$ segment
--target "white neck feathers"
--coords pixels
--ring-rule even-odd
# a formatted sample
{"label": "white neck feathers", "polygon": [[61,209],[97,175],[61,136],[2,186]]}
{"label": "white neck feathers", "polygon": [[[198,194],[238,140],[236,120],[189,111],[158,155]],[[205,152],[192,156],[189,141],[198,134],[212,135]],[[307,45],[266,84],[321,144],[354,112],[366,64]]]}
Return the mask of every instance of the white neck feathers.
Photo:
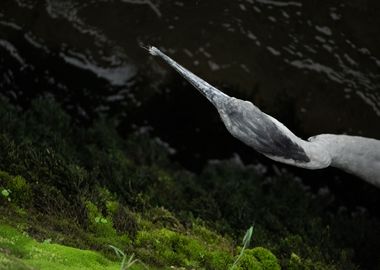
{"label": "white neck feathers", "polygon": [[326,134],[322,134],[309,139],[311,145],[314,144],[322,151],[327,151],[331,157],[331,166],[338,168],[355,175],[380,188],[380,140],[356,136],[340,135]]}

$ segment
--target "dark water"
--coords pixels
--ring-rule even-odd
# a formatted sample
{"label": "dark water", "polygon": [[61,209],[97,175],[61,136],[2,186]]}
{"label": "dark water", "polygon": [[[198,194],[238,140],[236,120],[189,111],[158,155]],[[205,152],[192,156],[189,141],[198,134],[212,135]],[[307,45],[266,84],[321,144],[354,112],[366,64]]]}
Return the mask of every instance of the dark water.
{"label": "dark water", "polygon": [[[139,47],[139,43],[155,45],[197,74],[234,96],[252,101],[265,111],[282,121],[299,135],[306,138],[319,133],[343,133],[380,138],[380,2],[360,0],[311,1],[249,0],[232,1],[220,0],[197,1],[127,0],[2,0],[0,4],[0,92],[16,103],[27,106],[31,99],[42,94],[55,96],[71,112],[85,119],[104,113],[118,115],[123,133],[133,129],[148,129],[177,152],[175,157],[189,168],[199,169],[206,159],[231,157],[236,152],[247,162],[274,164],[233,139],[225,130],[214,110],[199,94],[168,67]],[[340,177],[334,169],[320,172],[307,172],[295,169],[295,173],[325,179]]]}

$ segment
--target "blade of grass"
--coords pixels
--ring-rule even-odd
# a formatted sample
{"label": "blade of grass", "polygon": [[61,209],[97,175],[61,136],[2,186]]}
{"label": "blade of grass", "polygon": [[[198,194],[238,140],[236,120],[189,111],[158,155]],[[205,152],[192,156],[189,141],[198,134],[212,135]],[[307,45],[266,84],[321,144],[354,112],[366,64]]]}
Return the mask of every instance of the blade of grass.
{"label": "blade of grass", "polygon": [[245,249],[249,246],[250,241],[252,237],[253,231],[253,226],[251,226],[247,231],[243,238],[242,245],[243,243],[243,246],[238,257],[234,262],[232,266],[231,266],[229,270],[233,270],[234,269],[241,258],[243,254]]}

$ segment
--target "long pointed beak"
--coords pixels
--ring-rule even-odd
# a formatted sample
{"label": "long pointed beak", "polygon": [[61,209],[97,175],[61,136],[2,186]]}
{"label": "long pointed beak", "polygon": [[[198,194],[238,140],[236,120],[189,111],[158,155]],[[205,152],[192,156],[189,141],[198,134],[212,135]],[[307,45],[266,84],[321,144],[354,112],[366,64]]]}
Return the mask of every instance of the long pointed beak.
{"label": "long pointed beak", "polygon": [[217,108],[221,106],[226,100],[230,98],[230,97],[208,83],[191,72],[176,62],[168,56],[155,47],[148,47],[150,54],[160,57],[171,66],[179,73],[207,98]]}

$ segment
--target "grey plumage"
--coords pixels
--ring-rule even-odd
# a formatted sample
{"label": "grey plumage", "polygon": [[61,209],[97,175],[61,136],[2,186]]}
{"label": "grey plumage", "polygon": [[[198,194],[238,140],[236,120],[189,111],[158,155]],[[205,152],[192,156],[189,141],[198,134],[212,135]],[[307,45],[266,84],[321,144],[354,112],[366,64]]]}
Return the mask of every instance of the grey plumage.
{"label": "grey plumage", "polygon": [[280,157],[286,159],[291,159],[297,162],[308,162],[310,161],[304,150],[281,131],[273,121],[264,113],[258,108],[250,102],[241,100],[231,97],[227,101],[217,108],[226,127],[233,136],[242,141],[264,155]]}

